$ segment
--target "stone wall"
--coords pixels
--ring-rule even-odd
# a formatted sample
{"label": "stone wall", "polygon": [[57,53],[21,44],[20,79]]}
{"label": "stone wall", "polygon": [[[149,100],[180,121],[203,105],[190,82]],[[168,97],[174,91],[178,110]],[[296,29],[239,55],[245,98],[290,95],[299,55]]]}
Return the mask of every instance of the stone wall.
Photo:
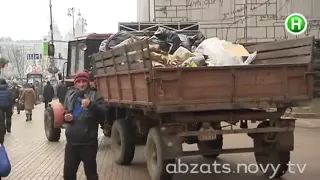
{"label": "stone wall", "polygon": [[[320,33],[320,11],[316,10],[320,8],[320,0],[150,0],[150,3],[146,5],[140,5],[141,11],[138,8],[138,12],[142,12],[142,8],[144,8],[143,14],[140,13],[138,17],[138,21],[151,21],[166,22],[189,21],[195,21],[200,22],[203,33],[208,37],[218,37],[229,41],[238,42],[253,42],[270,41],[293,38],[297,37],[288,34],[284,27],[284,21],[286,17],[292,13],[302,13],[309,21],[311,25],[305,35],[300,35],[300,37],[305,36],[311,36],[319,37]],[[146,7],[149,7],[149,12],[144,11]]]}

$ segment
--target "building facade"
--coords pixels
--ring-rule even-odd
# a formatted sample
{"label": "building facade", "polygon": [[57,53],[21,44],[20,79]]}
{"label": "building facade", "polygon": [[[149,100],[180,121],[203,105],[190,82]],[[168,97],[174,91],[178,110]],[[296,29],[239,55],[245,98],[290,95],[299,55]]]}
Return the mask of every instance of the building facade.
{"label": "building facade", "polygon": [[138,13],[137,16],[139,22],[151,21],[164,22],[182,22],[186,21],[193,22],[199,22],[201,30],[207,37],[218,37],[229,41],[238,42],[249,42],[270,41],[293,38],[297,38],[286,32],[284,25],[285,18],[292,13],[302,13],[309,21],[309,27],[307,32],[303,36],[314,36],[319,38],[320,34],[320,11],[317,10],[320,8],[320,0],[137,0]]}
{"label": "building facade", "polygon": [[42,66],[43,62],[42,49],[42,40],[32,40],[14,41],[10,39],[6,39],[8,40],[0,41],[1,53],[1,55],[6,58],[10,61],[8,65],[3,69],[2,70],[2,74],[3,74],[10,77],[12,76],[17,77],[22,77],[26,74],[30,72],[35,71],[41,72],[43,68]]}
{"label": "building facade", "polygon": [[[46,76],[51,74],[47,72],[49,65],[49,58],[43,55],[43,41],[48,41],[51,37],[51,32],[47,32],[49,33],[40,40],[22,40],[14,41],[9,38],[4,38],[0,39],[0,47],[1,53],[0,51],[1,56],[5,57],[11,62],[2,70],[2,74],[9,76],[22,77],[26,74],[30,72],[41,72]],[[67,46],[67,42],[63,42],[60,30],[55,22],[53,22],[53,30],[54,40],[57,40],[59,42],[55,42],[55,49],[56,57],[55,62],[56,66],[61,70],[65,61],[64,59],[67,58],[66,52]]]}
{"label": "building facade", "polygon": [[[5,57],[10,61],[8,65],[3,69],[1,70],[1,74],[10,77],[14,77],[19,78],[30,72],[41,72],[46,76],[50,78],[51,74],[47,70],[50,66],[50,62],[48,57],[43,55],[43,42],[51,40],[51,31],[40,40],[28,40],[14,41],[10,38],[0,38],[0,57]],[[57,24],[53,20],[53,36],[55,48],[55,57],[54,62],[56,67],[61,71],[63,70],[63,66],[66,61],[68,54],[68,41],[76,39],[75,37],[82,36],[87,33],[86,28],[86,23],[83,18],[79,17],[78,18],[75,24],[75,36],[72,33],[72,28],[63,38]]]}

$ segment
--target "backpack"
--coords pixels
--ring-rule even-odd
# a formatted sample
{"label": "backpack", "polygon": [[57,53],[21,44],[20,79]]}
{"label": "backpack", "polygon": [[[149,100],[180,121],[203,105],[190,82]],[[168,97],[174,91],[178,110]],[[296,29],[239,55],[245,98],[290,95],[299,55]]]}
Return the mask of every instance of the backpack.
{"label": "backpack", "polygon": [[9,175],[11,171],[11,164],[6,150],[3,144],[1,144],[0,147],[0,177],[5,177],[9,176]]}

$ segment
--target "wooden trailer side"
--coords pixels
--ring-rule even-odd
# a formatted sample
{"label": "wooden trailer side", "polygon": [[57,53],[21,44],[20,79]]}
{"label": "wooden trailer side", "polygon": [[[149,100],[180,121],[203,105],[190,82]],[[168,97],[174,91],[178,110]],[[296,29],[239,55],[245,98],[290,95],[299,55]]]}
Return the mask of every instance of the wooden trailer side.
{"label": "wooden trailer side", "polygon": [[[303,106],[309,103],[312,96],[313,87],[312,66],[312,60],[313,38],[303,38],[301,39],[253,45],[247,47],[249,51],[258,51],[257,57],[252,65],[221,67],[207,67],[185,68],[181,67],[167,68],[153,68],[150,59],[149,46],[147,41],[139,42],[116,48],[112,50],[95,55],[95,67],[98,90],[105,98],[107,102],[134,108],[154,108],[159,112],[200,111],[222,109],[257,108],[291,107],[298,106]],[[139,58],[143,61],[138,62]]]}
{"label": "wooden trailer side", "polygon": [[144,39],[144,41],[134,43],[123,46],[117,47],[111,50],[105,52],[97,53],[94,57],[94,64],[95,78],[97,85],[97,89],[100,94],[105,98],[106,102],[117,105],[137,106],[148,107],[152,105],[150,95],[151,93],[147,83],[146,78],[149,74],[149,72],[152,67],[152,62],[147,59],[150,57],[148,41]]}
{"label": "wooden trailer side", "polygon": [[252,65],[221,67],[176,68],[171,68],[155,69],[154,78],[154,101],[157,106],[157,111],[161,112],[184,111],[201,111],[217,109],[259,108],[293,107],[307,105],[313,97],[313,78],[312,74],[313,70],[312,66],[313,62],[312,54],[313,46],[313,38],[303,38],[301,39],[259,44],[247,47],[250,52],[258,51],[258,54]]}

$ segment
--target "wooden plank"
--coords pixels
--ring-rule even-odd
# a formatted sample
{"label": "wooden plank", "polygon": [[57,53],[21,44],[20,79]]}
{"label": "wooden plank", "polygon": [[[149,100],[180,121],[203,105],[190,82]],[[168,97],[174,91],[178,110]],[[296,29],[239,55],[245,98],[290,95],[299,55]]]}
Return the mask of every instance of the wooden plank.
{"label": "wooden plank", "polygon": [[[105,78],[106,85],[107,85],[108,97],[110,100],[111,96],[111,91],[110,84],[108,78]],[[104,67],[104,73],[107,73],[106,69]],[[103,64],[103,66],[104,66],[104,65]]]}
{"label": "wooden plank", "polygon": [[302,56],[290,57],[282,58],[268,59],[264,59],[258,60],[260,59],[256,59],[251,63],[254,64],[289,64],[287,63],[294,64],[306,64],[311,62],[312,58],[312,56],[310,55],[305,55],[307,56]]}
{"label": "wooden plank", "polygon": [[[136,101],[136,94],[134,86],[134,82],[130,72],[132,70],[131,67],[131,62],[129,60],[129,55],[130,54],[126,53],[126,59],[127,67],[129,71],[128,72],[128,76],[130,84],[132,99],[134,101]],[[126,51],[127,53],[128,51],[128,50],[126,46],[125,45]],[[143,54],[143,49],[141,49],[142,53],[140,54]]]}
{"label": "wooden plank", "polygon": [[309,46],[314,43],[313,42],[314,38],[312,37],[305,37],[307,38],[303,38],[291,40],[282,41],[267,43],[263,43],[254,45],[246,46],[247,51],[252,52],[253,52],[257,51],[259,55],[259,52],[277,50],[282,49],[286,49],[294,47]]}
{"label": "wooden plank", "polygon": [[[114,68],[110,67],[106,68],[98,68],[96,69],[97,75],[106,74],[111,74],[115,73],[115,72]],[[132,63],[130,69],[131,67],[131,71],[132,70],[144,69],[144,64],[141,62],[137,62],[139,63]],[[117,68],[117,72],[128,72],[129,70],[128,66],[125,64],[121,65],[118,65]],[[145,68],[149,68],[147,63],[147,67]],[[106,69],[106,73],[105,71],[104,69]]]}
{"label": "wooden plank", "polygon": [[268,59],[282,58],[295,56],[310,55],[312,52],[312,46],[306,46],[302,47],[294,48],[282,50],[278,50],[267,52],[257,53],[257,58],[256,56],[255,60]]}
{"label": "wooden plank", "polygon": [[[140,41],[130,44],[126,45],[117,47],[113,49],[109,50],[105,52],[101,52],[94,55],[93,56],[94,60],[97,61],[101,61],[103,59],[111,58],[113,56],[118,56],[123,54],[127,52],[126,51],[125,46],[130,51],[137,51],[141,49],[141,43],[143,46],[143,48],[147,48],[149,46],[148,41],[149,40],[142,40],[144,41]],[[113,53],[110,52],[112,51]]]}
{"label": "wooden plank", "polygon": [[[97,61],[95,62],[96,68],[107,67],[113,66],[115,62],[115,64],[120,64],[127,61],[132,62],[138,60],[140,60],[144,58],[148,58],[149,57],[149,53],[147,48],[143,50],[143,54],[141,51],[137,51],[133,52],[125,53],[123,55],[115,57],[113,63],[112,59],[108,58],[109,59],[105,59],[102,61]],[[126,55],[127,53],[127,57]]]}

